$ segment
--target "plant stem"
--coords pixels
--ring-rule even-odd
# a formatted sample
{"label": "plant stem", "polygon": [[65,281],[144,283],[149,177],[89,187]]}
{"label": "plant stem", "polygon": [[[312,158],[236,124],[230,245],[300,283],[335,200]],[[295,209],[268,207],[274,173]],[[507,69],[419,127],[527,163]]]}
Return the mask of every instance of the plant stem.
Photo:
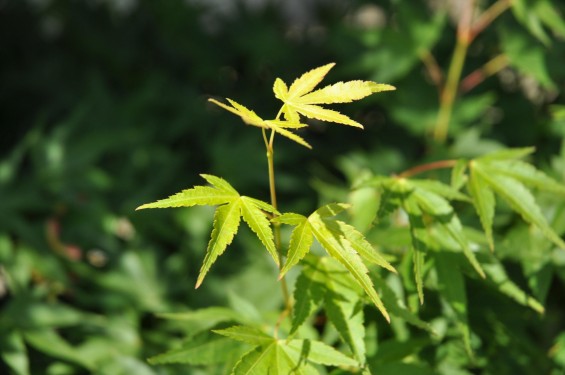
{"label": "plant stem", "polygon": [[458,160],[442,160],[434,162],[417,166],[404,171],[396,176],[399,178],[406,178],[411,177],[418,174],[432,170],[439,169],[447,168],[451,168],[455,166]]}
{"label": "plant stem", "polygon": [[434,139],[439,143],[444,143],[446,139],[453,109],[453,107],[462,71],[471,39],[470,32],[473,8],[474,1],[470,0],[461,17],[458,27],[457,40],[455,48],[448,72],[446,84],[440,95],[440,107],[437,120],[434,131]]}
{"label": "plant stem", "polygon": [[462,40],[458,40],[455,49],[448,73],[446,85],[442,91],[440,98],[440,107],[437,121],[434,132],[434,139],[440,143],[444,143],[447,137],[448,128],[452,113],[457,90],[468,48],[468,44]]}
{"label": "plant stem", "polygon": [[[450,64],[446,84],[440,95],[440,107],[437,120],[434,131],[434,139],[440,143],[444,143],[447,137],[449,125],[465,59],[467,54],[468,48],[472,41],[499,16],[511,6],[513,0],[499,0],[480,15],[477,21],[473,23],[472,18],[474,6],[474,0],[468,0],[467,6],[463,11],[458,27],[457,40],[451,63]],[[505,64],[502,57],[489,61],[487,68],[494,70]],[[470,81],[463,82],[471,87],[477,75],[472,75]]]}
{"label": "plant stem", "polygon": [[493,58],[480,68],[474,71],[468,75],[461,81],[460,88],[460,93],[465,93],[471,90],[487,78],[495,74],[500,71],[508,65],[508,59],[505,54],[501,54]]}
{"label": "plant stem", "polygon": [[[271,205],[277,210],[277,201],[275,183],[274,160],[274,149],[273,145],[274,137],[274,131],[272,131],[269,142],[263,129],[263,135],[267,151],[266,153],[268,164],[268,170]],[[285,306],[285,312],[288,313],[291,309],[291,301],[287,283],[284,275],[280,280]],[[277,223],[273,223],[274,240],[277,251],[279,255],[279,259],[282,261],[281,239],[280,232],[280,225]],[[282,263],[278,266],[282,268]]]}

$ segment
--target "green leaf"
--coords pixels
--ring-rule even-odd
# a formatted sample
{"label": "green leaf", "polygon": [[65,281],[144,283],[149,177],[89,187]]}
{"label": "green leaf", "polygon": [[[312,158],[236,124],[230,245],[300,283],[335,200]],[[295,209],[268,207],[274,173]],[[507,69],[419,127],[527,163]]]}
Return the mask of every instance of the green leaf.
{"label": "green leaf", "polygon": [[324,309],[328,318],[339,334],[342,339],[350,348],[356,358],[362,363],[365,361],[366,349],[364,340],[365,334],[364,317],[363,310],[358,307],[356,301],[351,299],[347,299],[339,294],[332,293],[328,293],[324,301]]}
{"label": "green leaf", "polygon": [[1,357],[5,363],[15,375],[30,375],[29,364],[29,358],[23,337],[18,331],[5,332],[5,330],[0,337],[0,347]]}
{"label": "green leaf", "polygon": [[44,329],[42,330],[35,330],[24,333],[24,340],[31,346],[39,351],[57,358],[61,359],[80,365],[87,369],[92,370],[96,369],[92,358],[84,356],[76,347],[65,340],[53,329]]}
{"label": "green leaf", "polygon": [[503,149],[489,153],[480,157],[478,160],[484,161],[503,160],[520,159],[535,152],[535,147],[525,147],[523,148],[517,148]]}
{"label": "green leaf", "polygon": [[320,107],[318,104],[346,103],[361,99],[376,92],[394,90],[394,86],[367,81],[359,81],[341,82],[327,86],[321,89],[311,92],[322,80],[329,71],[335,64],[331,63],[326,65],[316,68],[304,74],[299,78],[294,81],[289,89],[280,78],[276,78],[273,88],[276,97],[284,103],[281,110],[287,120],[291,122],[299,122],[300,115],[319,120],[338,123],[362,128],[361,124],[338,112]]}
{"label": "green leaf", "polygon": [[299,214],[291,213],[285,213],[281,215],[276,217],[271,220],[274,223],[286,224],[295,226],[298,225],[308,218],[304,216]]}
{"label": "green leaf", "polygon": [[326,276],[324,275],[325,269],[324,264],[324,258],[320,257],[311,257],[298,277],[295,285],[294,294],[295,303],[293,304],[291,334],[295,332],[305,321],[319,306],[323,299],[324,293],[323,289],[325,284]]}
{"label": "green leaf", "polygon": [[511,280],[509,278],[502,264],[493,256],[489,256],[489,263],[483,263],[484,268],[488,278],[487,280],[493,284],[499,292],[506,295],[521,305],[526,306],[541,314],[545,313],[545,309],[541,303],[529,295]]}
{"label": "green leaf", "polygon": [[469,197],[462,193],[457,190],[459,189],[452,187],[454,186],[447,185],[439,181],[434,180],[410,179],[410,184],[418,189],[421,193],[422,191],[432,193],[448,200],[452,200],[469,201]]}
{"label": "green leaf", "polygon": [[260,117],[253,111],[248,109],[242,105],[228,98],[227,100],[231,105],[231,107],[218,101],[214,99],[207,99],[211,102],[232,113],[240,117],[246,124],[264,128],[268,127]]}
{"label": "green leaf", "polygon": [[248,326],[235,326],[225,329],[217,330],[213,330],[215,333],[231,338],[231,339],[247,343],[254,346],[263,345],[268,344],[273,341],[273,338],[257,328]]}
{"label": "green leaf", "polygon": [[311,362],[327,366],[359,367],[359,363],[355,360],[347,356],[328,345],[320,341],[310,340],[294,339],[287,342],[287,348],[295,353],[305,357]]}
{"label": "green leaf", "polygon": [[[381,292],[381,297],[391,315],[398,317],[410,324],[433,333],[434,332],[430,324],[421,320],[420,318],[399,303],[399,298],[395,294],[391,287],[383,280],[378,278],[372,278]],[[398,277],[395,275],[390,275],[393,277]]]}
{"label": "green leaf", "polygon": [[286,262],[283,268],[281,269],[279,278],[281,278],[308,253],[313,242],[313,233],[309,222],[305,217],[303,222],[297,225],[294,229],[291,235],[288,253]]}
{"label": "green leaf", "polygon": [[349,204],[341,203],[332,203],[325,205],[317,209],[315,212],[319,217],[323,218],[332,217],[342,212],[351,206],[347,205]]}
{"label": "green leaf", "polygon": [[203,264],[200,270],[196,285],[196,289],[200,286],[211,266],[220,255],[224,252],[226,248],[232,241],[239,227],[241,212],[241,201],[238,200],[233,203],[221,206],[217,208],[214,218],[214,226]]}
{"label": "green leaf", "polygon": [[273,341],[271,344],[255,348],[243,356],[233,369],[232,374],[235,375],[285,375],[289,374],[304,375],[319,375],[318,371],[308,364],[304,362],[304,358],[301,358],[301,353],[297,353],[294,349],[287,346],[284,341]]}
{"label": "green leaf", "polygon": [[335,233],[330,230],[320,215],[318,210],[308,218],[312,226],[313,233],[316,239],[328,253],[332,257],[338,261],[347,268],[352,275],[364,290],[375,305],[381,312],[388,322],[390,318],[383,304],[374,288],[371,280],[368,275],[368,270],[355,250],[353,249],[348,241],[342,241],[339,237],[339,233]]}
{"label": "green leaf", "polygon": [[511,3],[513,12],[518,21],[524,25],[536,38],[548,46],[551,40],[543,26],[550,28],[555,33],[565,37],[565,22],[561,16],[558,8],[557,10],[549,0],[537,0],[533,1],[523,0],[516,0]]}
{"label": "green leaf", "polygon": [[221,178],[203,173],[201,176],[213,186],[197,186],[183,191],[166,199],[140,206],[138,209],[151,208],[180,207],[188,207],[196,205],[222,205],[216,210],[212,232],[206,255],[197,280],[196,289],[200,286],[206,274],[212,265],[232,241],[238,230],[241,216],[258,238],[272,257],[277,265],[279,264],[279,256],[274,244],[274,236],[266,213],[278,214],[277,210],[268,203],[252,198],[240,195],[228,182]]}
{"label": "green leaf", "polygon": [[397,273],[396,269],[381,255],[380,255],[361,233],[352,226],[347,224],[344,222],[338,220],[334,222],[338,225],[338,229],[348,242],[349,241],[354,250],[358,252],[361,257],[367,261],[371,262],[392,272]]}
{"label": "green leaf", "polygon": [[206,181],[217,189],[223,191],[231,193],[235,195],[239,196],[239,193],[225,180],[219,177],[213,175],[205,174],[201,174],[200,176],[206,180]]}
{"label": "green leaf", "polygon": [[233,375],[253,375],[276,374],[282,374],[282,370],[288,370],[288,374],[292,368],[292,364],[287,361],[283,364],[277,355],[276,345],[273,344],[266,347],[267,348],[259,347],[253,349],[244,355],[236,364],[232,372]]}
{"label": "green leaf", "polygon": [[458,244],[459,244],[464,254],[467,259],[471,264],[475,270],[482,278],[486,277],[485,273],[472,250],[469,245],[469,242],[464,233],[463,228],[459,219],[456,215],[452,215],[449,221],[445,221],[441,222],[441,224]]}
{"label": "green leaf", "polygon": [[206,186],[196,186],[192,188],[184,190],[167,198],[152,203],[144,204],[136,208],[137,210],[153,208],[191,207],[197,205],[216,205],[223,204],[237,197],[238,195],[232,193]]}
{"label": "green leaf", "polygon": [[438,280],[438,285],[441,296],[444,298],[454,311],[457,321],[457,326],[461,333],[466,350],[469,356],[472,356],[472,352],[470,338],[470,330],[468,322],[467,301],[465,286],[463,276],[458,263],[453,254],[442,252],[437,252],[434,256]]}
{"label": "green leaf", "polygon": [[268,219],[255,202],[246,197],[241,197],[241,214],[244,220],[248,225],[249,227],[257,236],[271,255],[277,265],[280,263],[279,256],[274,243],[274,235]]}
{"label": "green leaf", "polygon": [[452,170],[450,183],[452,188],[458,191],[467,181],[467,177],[466,173],[468,161],[463,159],[459,159],[455,165]]}
{"label": "green leaf", "polygon": [[204,330],[223,322],[242,322],[245,320],[242,315],[232,309],[224,307],[209,307],[196,310],[176,313],[161,313],[156,315],[160,318],[165,319],[182,321],[188,323],[193,323],[198,326],[198,330]]}
{"label": "green leaf", "polygon": [[529,186],[532,186],[541,190],[565,195],[565,185],[558,182],[541,171],[537,169],[532,165],[519,160],[512,160],[510,161],[492,161],[487,164],[489,172],[490,171],[497,174],[502,174],[515,179]]}
{"label": "green leaf", "polygon": [[408,198],[403,201],[403,206],[408,215],[410,223],[410,230],[412,241],[413,260],[415,281],[420,304],[423,304],[424,300],[423,284],[424,270],[424,258],[427,251],[427,247],[421,236],[427,235],[427,230],[422,218],[422,213],[418,204],[418,202],[412,194]]}
{"label": "green leaf", "polygon": [[411,196],[414,198],[423,211],[430,215],[438,217],[451,215],[453,212],[453,208],[447,200],[433,192],[419,188],[414,190]]}
{"label": "green leaf", "polygon": [[154,356],[148,359],[149,364],[153,365],[178,363],[180,364],[203,365],[208,365],[222,363],[231,358],[238,355],[242,355],[246,348],[239,343],[229,338],[223,338],[207,337],[207,334],[200,337],[193,337],[185,344],[179,348],[174,349],[162,354]]}
{"label": "green leaf", "polygon": [[547,221],[536,202],[532,194],[522,183],[515,179],[501,174],[496,174],[490,173],[489,169],[484,167],[481,163],[477,161],[472,165],[474,172],[478,175],[499,195],[517,212],[522,216],[524,220],[538,227],[545,236],[561,248],[565,248],[565,243],[553,230],[549,225]]}
{"label": "green leaf", "polygon": [[271,120],[264,120],[253,111],[248,109],[242,105],[230,99],[226,99],[230,102],[231,107],[213,99],[209,99],[209,101],[234,114],[238,116],[247,124],[266,129],[271,129],[280,134],[308,148],[312,147],[303,139],[299,136],[283,128],[291,128],[295,129],[307,126],[298,122],[300,117],[296,116],[291,120],[289,121]]}
{"label": "green leaf", "polygon": [[468,181],[467,186],[473,200],[473,204],[478,214],[488,242],[491,249],[494,249],[494,243],[492,227],[495,209],[495,199],[493,191],[489,186],[474,170],[472,162],[471,164],[470,173],[470,177]]}

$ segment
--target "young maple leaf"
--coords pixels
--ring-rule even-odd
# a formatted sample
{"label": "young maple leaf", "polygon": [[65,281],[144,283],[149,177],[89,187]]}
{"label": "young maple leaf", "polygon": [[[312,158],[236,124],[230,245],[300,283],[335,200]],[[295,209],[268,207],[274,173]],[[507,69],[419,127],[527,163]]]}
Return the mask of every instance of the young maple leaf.
{"label": "young maple leaf", "polygon": [[280,278],[310,252],[314,237],[330,256],[342,264],[364,290],[386,319],[390,321],[389,316],[368,275],[368,270],[361,258],[394,272],[396,271],[369,243],[362,234],[353,227],[343,222],[331,218],[348,207],[344,204],[330,204],[320,208],[308,217],[292,213],[286,213],[273,219],[272,222],[296,226],[291,235],[287,258],[287,262],[281,270]]}
{"label": "young maple leaf", "polygon": [[240,117],[246,124],[255,126],[266,129],[271,129],[283,136],[288,138],[306,147],[311,149],[311,146],[304,139],[297,135],[286,129],[297,129],[307,126],[298,121],[264,120],[253,111],[238,103],[228,98],[227,99],[231,106],[229,106],[214,99],[209,99],[209,101],[234,114]]}
{"label": "young maple leaf", "polygon": [[212,175],[202,174],[201,176],[212,186],[197,186],[187,189],[168,198],[142,205],[136,209],[180,207],[189,207],[199,205],[217,205],[211,237],[203,264],[198,277],[196,288],[200,286],[211,266],[232,241],[238,230],[241,218],[247,223],[249,227],[263,244],[278,266],[279,258],[274,242],[274,238],[267,213],[278,213],[274,207],[267,203],[250,197],[240,195],[227,181]]}
{"label": "young maple leaf", "polygon": [[336,63],[330,63],[307,72],[293,82],[289,89],[280,77],[275,80],[273,90],[277,98],[281,100],[284,104],[281,110],[286,120],[295,123],[300,123],[300,115],[310,118],[363,128],[361,124],[338,112],[321,107],[317,104],[347,103],[358,100],[377,92],[395,90],[394,86],[367,81],[356,80],[347,82],[339,82],[314,91],[313,90]]}

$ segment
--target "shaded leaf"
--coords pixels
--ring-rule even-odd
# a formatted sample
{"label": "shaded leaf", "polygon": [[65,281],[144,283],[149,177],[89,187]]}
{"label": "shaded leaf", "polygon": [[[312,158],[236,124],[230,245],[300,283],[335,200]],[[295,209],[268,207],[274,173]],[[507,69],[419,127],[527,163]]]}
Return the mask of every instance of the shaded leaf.
{"label": "shaded leaf", "polygon": [[330,293],[326,295],[324,302],[324,309],[331,323],[335,327],[343,341],[348,345],[356,358],[363,363],[365,360],[366,349],[364,339],[365,335],[364,316],[362,309],[357,308],[357,301],[344,299],[342,296]]}
{"label": "shaded leaf", "polygon": [[422,214],[417,201],[412,195],[403,201],[403,206],[408,214],[410,225],[410,230],[412,241],[413,262],[415,281],[420,304],[423,304],[424,300],[423,284],[424,262],[424,257],[427,252],[427,248],[421,236],[423,235],[427,235],[425,225],[422,219]]}
{"label": "shaded leaf", "polygon": [[470,330],[468,321],[467,300],[465,286],[462,272],[456,259],[449,254],[444,252],[440,252],[434,254],[438,279],[438,285],[440,294],[444,298],[454,311],[457,322],[458,329],[460,330],[466,350],[469,356],[472,356],[472,352],[470,338]]}

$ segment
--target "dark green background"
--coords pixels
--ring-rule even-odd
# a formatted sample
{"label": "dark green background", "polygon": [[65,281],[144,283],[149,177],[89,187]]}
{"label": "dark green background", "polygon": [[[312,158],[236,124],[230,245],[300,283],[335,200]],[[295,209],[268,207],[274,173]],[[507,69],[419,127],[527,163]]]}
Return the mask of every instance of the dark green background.
{"label": "dark green background", "polygon": [[[201,290],[192,290],[211,228],[211,209],[133,211],[138,206],[203,182],[197,174],[208,173],[225,178],[244,194],[268,200],[267,166],[260,132],[207,102],[207,98],[233,98],[266,118],[274,117],[279,106],[271,91],[276,76],[289,83],[303,72],[329,62],[337,62],[325,82],[365,78],[398,86],[395,92],[379,94],[342,108],[344,113],[365,124],[365,131],[315,122],[303,136],[314,146],[313,152],[279,137],[276,141],[276,164],[280,206],[284,211],[311,212],[319,203],[342,198],[348,183],[365,170],[388,175],[425,162],[447,158],[471,157],[502,147],[537,146],[534,162],[562,182],[565,178],[564,123],[557,106],[563,106],[565,42],[558,26],[543,24],[548,43],[508,10],[483,32],[471,46],[463,77],[502,52],[509,56],[509,66],[457,99],[447,144],[434,143],[431,137],[439,96],[419,56],[429,50],[445,73],[449,65],[456,34],[454,10],[417,1],[328,1],[296,2],[295,13],[283,12],[280,2],[254,7],[225,0],[225,12],[209,4],[174,0],[139,0],[124,8],[115,1],[36,1],[0,0],[0,305],[0,342],[5,364],[0,363],[0,374],[18,369],[12,364],[29,358],[31,374],[179,374],[188,371],[179,366],[149,368],[144,359],[172,347],[180,328],[155,318],[155,312],[177,311],[225,303],[233,292],[264,308],[278,307],[279,299],[274,268],[246,231],[212,269]],[[465,357],[447,345],[428,347],[421,357],[440,373],[544,374],[565,365],[565,343],[551,350],[564,326],[564,261],[563,256],[549,265],[555,272],[546,284],[547,312],[543,318],[491,291],[470,283],[471,326],[477,336],[479,361],[453,360],[453,372],[441,359]],[[512,277],[527,289],[520,256],[507,250],[503,255]],[[518,219],[508,213],[499,219],[501,233],[511,232]],[[495,324],[485,311],[506,316]],[[560,1],[549,2],[561,13],[565,8]],[[430,319],[439,312],[431,299]],[[368,14],[377,17],[367,25],[361,22]],[[389,373],[402,370],[402,364],[392,364]],[[547,206],[561,207],[562,201],[551,201]],[[488,343],[494,329],[499,338]],[[478,1],[483,9],[492,2]]]}

